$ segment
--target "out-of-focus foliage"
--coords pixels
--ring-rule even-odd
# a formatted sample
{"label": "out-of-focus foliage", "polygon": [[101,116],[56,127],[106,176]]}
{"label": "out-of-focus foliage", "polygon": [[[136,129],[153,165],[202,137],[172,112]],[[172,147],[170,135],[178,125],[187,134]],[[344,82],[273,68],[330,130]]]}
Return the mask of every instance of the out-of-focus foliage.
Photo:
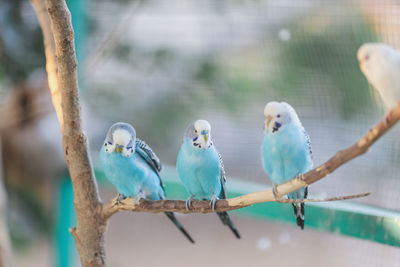
{"label": "out-of-focus foliage", "polygon": [[[289,98],[306,96],[310,94],[307,90],[320,86],[318,90],[332,103],[343,118],[349,118],[353,115],[371,108],[373,100],[367,90],[368,84],[360,71],[356,56],[358,48],[365,42],[376,41],[376,37],[371,31],[367,23],[356,10],[352,9],[345,11],[349,14],[343,14],[343,21],[334,21],[328,17],[325,24],[318,24],[322,17],[327,15],[324,10],[318,9],[288,27],[293,34],[290,41],[280,43],[281,50],[276,60],[277,67],[269,86],[280,92],[282,96]],[[310,76],[315,78],[310,80]],[[316,92],[315,88],[311,92]]]}
{"label": "out-of-focus foliage", "polygon": [[47,235],[51,234],[52,228],[51,222],[53,218],[45,208],[38,198],[28,190],[18,189],[12,189],[8,188],[9,196],[10,210],[13,210],[7,216],[11,240],[15,249],[23,249],[30,245],[34,244],[34,240],[39,238],[43,234]]}
{"label": "out-of-focus foliage", "polygon": [[[322,8],[316,8],[313,12],[284,24],[275,26],[275,32],[285,31],[288,39],[276,38],[269,40],[267,46],[251,46],[242,50],[232,58],[210,58],[201,62],[195,79],[213,92],[218,102],[223,104],[229,111],[234,111],[246,106],[246,101],[253,101],[260,98],[270,99],[271,94],[283,99],[304,102],[304,105],[312,105],[314,101],[312,95],[317,94],[329,101],[342,118],[349,119],[356,113],[370,109],[375,104],[368,91],[368,83],[361,73],[355,56],[359,47],[366,42],[376,41],[375,35],[358,10],[354,9],[347,10],[348,14],[343,14],[344,19],[340,21],[334,20],[327,17],[325,21],[321,16],[328,16]],[[317,23],[324,20],[325,24]]]}
{"label": "out-of-focus foliage", "polygon": [[0,1],[0,81],[10,84],[18,82],[24,81],[34,69],[44,66],[45,62],[43,55],[43,42],[41,32],[34,12],[31,5],[30,1],[22,0],[14,0],[10,1]]}

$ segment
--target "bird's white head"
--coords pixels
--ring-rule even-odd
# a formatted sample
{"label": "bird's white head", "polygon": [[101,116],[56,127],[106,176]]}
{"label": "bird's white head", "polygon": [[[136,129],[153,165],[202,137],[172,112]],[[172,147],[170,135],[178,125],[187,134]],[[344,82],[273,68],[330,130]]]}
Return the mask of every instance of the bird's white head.
{"label": "bird's white head", "polygon": [[197,120],[188,127],[185,133],[185,138],[189,138],[191,142],[194,147],[200,149],[204,149],[208,148],[212,146],[211,133],[211,126],[209,122],[205,120]]}
{"label": "bird's white head", "polygon": [[282,131],[289,123],[293,123],[301,126],[299,119],[296,112],[288,103],[284,102],[270,102],[266,104],[264,110],[265,122],[265,126],[264,131],[270,133],[275,134]]}
{"label": "bird's white head", "polygon": [[357,57],[361,70],[367,78],[370,83],[375,87],[377,87],[376,85],[380,83],[382,79],[385,79],[385,73],[390,72],[390,69],[393,69],[393,65],[396,60],[396,51],[388,45],[381,43],[367,43],[362,45],[359,49],[357,53]]}
{"label": "bird's white head", "polygon": [[105,151],[110,154],[114,152],[118,154],[121,153],[123,156],[128,157],[132,155],[135,151],[136,133],[133,127],[127,123],[119,122],[112,125],[109,130],[107,134],[106,139],[104,143]]}

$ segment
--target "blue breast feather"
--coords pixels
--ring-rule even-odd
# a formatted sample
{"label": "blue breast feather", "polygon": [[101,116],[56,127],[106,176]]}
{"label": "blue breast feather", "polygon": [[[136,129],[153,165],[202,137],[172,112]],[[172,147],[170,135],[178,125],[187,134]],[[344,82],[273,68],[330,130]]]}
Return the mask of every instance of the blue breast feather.
{"label": "blue breast feather", "polygon": [[189,139],[185,139],[178,154],[177,163],[177,171],[186,189],[190,195],[195,195],[196,198],[201,199],[209,199],[214,195],[220,197],[222,188],[221,181],[221,168],[219,159],[219,155],[214,146],[206,149],[198,149],[193,147]]}
{"label": "blue breast feather", "polygon": [[164,199],[165,197],[164,191],[160,184],[160,180],[157,173],[148,164],[144,159],[135,153],[129,157],[125,157],[120,153],[106,153],[104,146],[100,152],[100,160],[105,174],[108,179],[116,188],[119,193],[129,197],[134,197],[141,191],[143,191],[147,199],[154,200]]}
{"label": "blue breast feather", "polygon": [[[288,124],[282,131],[275,134],[267,132],[264,135],[262,146],[262,156],[263,166],[270,178],[272,183],[277,184],[283,183],[295,177],[296,175],[304,173],[308,171],[312,168],[312,160],[307,137],[302,127],[298,127],[292,124]],[[289,197],[297,198],[297,196],[302,198],[304,194],[304,188],[290,194]]]}

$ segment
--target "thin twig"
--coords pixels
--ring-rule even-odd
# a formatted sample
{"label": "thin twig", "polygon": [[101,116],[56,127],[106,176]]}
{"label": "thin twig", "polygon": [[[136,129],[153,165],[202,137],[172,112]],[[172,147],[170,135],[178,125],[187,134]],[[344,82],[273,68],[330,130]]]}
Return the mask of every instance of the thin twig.
{"label": "thin twig", "polygon": [[78,235],[76,231],[76,227],[73,227],[68,229],[71,234],[75,239],[77,247],[81,247],[82,245],[82,244]]}
{"label": "thin twig", "polygon": [[296,203],[315,202],[327,202],[336,201],[347,200],[352,199],[365,197],[370,195],[372,193],[368,192],[364,192],[366,193],[356,194],[354,195],[340,196],[328,198],[324,198],[310,199],[311,198],[305,199],[277,199],[276,202],[283,203]]}
{"label": "thin twig", "polygon": [[129,5],[125,10],[126,10],[125,14],[121,16],[119,20],[113,28],[107,33],[106,33],[104,38],[96,48],[92,50],[92,51],[88,58],[85,62],[82,69],[84,74],[82,78],[86,79],[93,73],[89,73],[96,70],[100,60],[105,57],[113,51],[122,37],[126,35],[124,30],[128,25],[132,25],[128,22],[134,14],[138,11],[142,4],[143,0],[137,0],[135,1],[131,1]]}

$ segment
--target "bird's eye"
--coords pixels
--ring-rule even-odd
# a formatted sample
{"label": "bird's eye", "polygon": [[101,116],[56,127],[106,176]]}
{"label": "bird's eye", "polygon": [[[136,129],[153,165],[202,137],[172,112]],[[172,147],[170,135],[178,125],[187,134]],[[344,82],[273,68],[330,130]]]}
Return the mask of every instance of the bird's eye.
{"label": "bird's eye", "polygon": [[369,59],[369,54],[366,54],[364,59],[367,60]]}
{"label": "bird's eye", "polygon": [[195,130],[195,134],[196,133],[199,131]]}
{"label": "bird's eye", "polygon": [[278,113],[277,118],[280,118],[282,116],[279,114]]}

